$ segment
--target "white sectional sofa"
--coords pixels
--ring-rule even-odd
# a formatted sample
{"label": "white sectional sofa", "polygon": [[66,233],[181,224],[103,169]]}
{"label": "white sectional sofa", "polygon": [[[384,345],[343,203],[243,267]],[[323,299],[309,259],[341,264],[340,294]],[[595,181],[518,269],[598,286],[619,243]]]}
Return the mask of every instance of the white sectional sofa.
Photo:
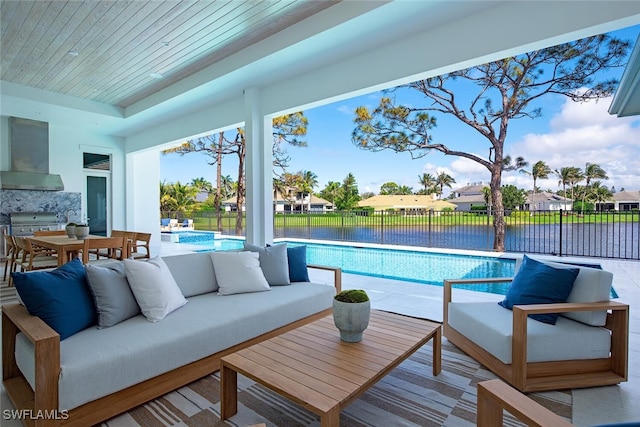
{"label": "white sectional sofa", "polygon": [[58,411],[58,420],[40,419],[27,420],[24,424],[41,425],[93,425],[218,370],[220,358],[224,355],[329,314],[333,297],[341,287],[341,269],[316,266],[308,266],[334,271],[334,284],[298,282],[285,286],[271,286],[268,291],[220,295],[211,255],[207,253],[194,253],[162,258],[188,302],[159,321],[151,322],[141,314],[105,328],[89,327],[60,341],[60,336],[38,317],[31,316],[23,305],[16,304],[3,307],[3,347],[4,385],[14,405],[20,409],[39,411]]}
{"label": "white sectional sofa", "polygon": [[[616,384],[627,380],[628,332],[628,305],[609,300],[613,276],[610,272],[583,266],[570,265],[537,258],[543,265],[559,269],[573,268],[579,270],[568,295],[562,302],[535,302],[519,303],[508,309],[495,302],[456,302],[453,293],[455,285],[463,285],[508,282],[515,278],[453,279],[444,281],[444,336],[450,341],[522,392]],[[560,313],[554,324],[544,323],[528,316]],[[552,280],[540,288],[552,289],[557,285]],[[516,267],[516,275],[523,274],[520,259]]]}

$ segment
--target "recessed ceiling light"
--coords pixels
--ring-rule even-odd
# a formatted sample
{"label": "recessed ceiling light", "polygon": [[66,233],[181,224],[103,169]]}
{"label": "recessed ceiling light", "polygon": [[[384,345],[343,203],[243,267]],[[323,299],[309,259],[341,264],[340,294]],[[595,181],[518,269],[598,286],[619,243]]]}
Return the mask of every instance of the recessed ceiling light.
{"label": "recessed ceiling light", "polygon": [[69,52],[68,50],[68,55],[75,57],[79,55],[79,53],[77,51],[71,50]]}
{"label": "recessed ceiling light", "polygon": [[162,79],[163,77],[163,75],[159,73],[150,73],[149,76],[155,79]]}
{"label": "recessed ceiling light", "polygon": [[160,43],[162,44],[162,45],[166,47],[170,46],[170,42],[166,41],[164,41]]}

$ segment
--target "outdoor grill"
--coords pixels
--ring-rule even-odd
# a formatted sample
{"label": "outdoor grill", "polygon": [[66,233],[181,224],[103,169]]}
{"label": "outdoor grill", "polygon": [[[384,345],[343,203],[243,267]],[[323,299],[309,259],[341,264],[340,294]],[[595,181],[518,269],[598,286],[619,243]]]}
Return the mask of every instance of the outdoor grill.
{"label": "outdoor grill", "polygon": [[56,213],[46,212],[17,212],[13,213],[10,213],[10,234],[17,236],[32,236],[35,231],[46,230],[58,230],[59,228],[58,219]]}

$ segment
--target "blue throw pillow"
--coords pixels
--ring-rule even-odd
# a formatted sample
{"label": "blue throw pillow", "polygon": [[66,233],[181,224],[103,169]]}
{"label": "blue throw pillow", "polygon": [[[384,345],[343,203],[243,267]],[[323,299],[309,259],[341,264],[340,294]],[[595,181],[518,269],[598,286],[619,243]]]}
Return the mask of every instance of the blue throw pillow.
{"label": "blue throw pillow", "polygon": [[[521,266],[507,292],[505,299],[498,304],[511,310],[514,305],[524,305],[566,302],[580,269],[568,268],[558,269],[532,259],[525,255]],[[542,322],[555,325],[559,314],[555,313],[548,314],[533,314],[529,317]]]}
{"label": "blue throw pillow", "polygon": [[287,247],[287,252],[289,271],[289,277],[291,282],[308,282],[310,281],[308,273],[306,257],[306,246],[297,246],[295,247]]}
{"label": "blue throw pillow", "polygon": [[96,324],[97,318],[93,299],[87,284],[85,268],[80,260],[77,258],[52,271],[41,271],[24,273],[18,272],[12,273],[13,281],[19,295],[30,314],[40,318],[60,335],[60,339],[63,340],[76,333],[88,327]]}

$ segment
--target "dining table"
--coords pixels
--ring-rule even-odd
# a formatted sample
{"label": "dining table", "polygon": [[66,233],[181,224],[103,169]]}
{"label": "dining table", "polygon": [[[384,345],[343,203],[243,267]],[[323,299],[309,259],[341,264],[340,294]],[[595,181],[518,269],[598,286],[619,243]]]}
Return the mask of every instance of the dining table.
{"label": "dining table", "polygon": [[[65,235],[56,235],[52,236],[30,236],[28,237],[32,245],[48,249],[57,253],[58,262],[58,266],[60,266],[72,259],[83,249],[84,244],[84,240],[73,237],[69,237]],[[96,239],[105,238],[105,236],[93,235],[89,235],[85,238],[92,239]]]}

